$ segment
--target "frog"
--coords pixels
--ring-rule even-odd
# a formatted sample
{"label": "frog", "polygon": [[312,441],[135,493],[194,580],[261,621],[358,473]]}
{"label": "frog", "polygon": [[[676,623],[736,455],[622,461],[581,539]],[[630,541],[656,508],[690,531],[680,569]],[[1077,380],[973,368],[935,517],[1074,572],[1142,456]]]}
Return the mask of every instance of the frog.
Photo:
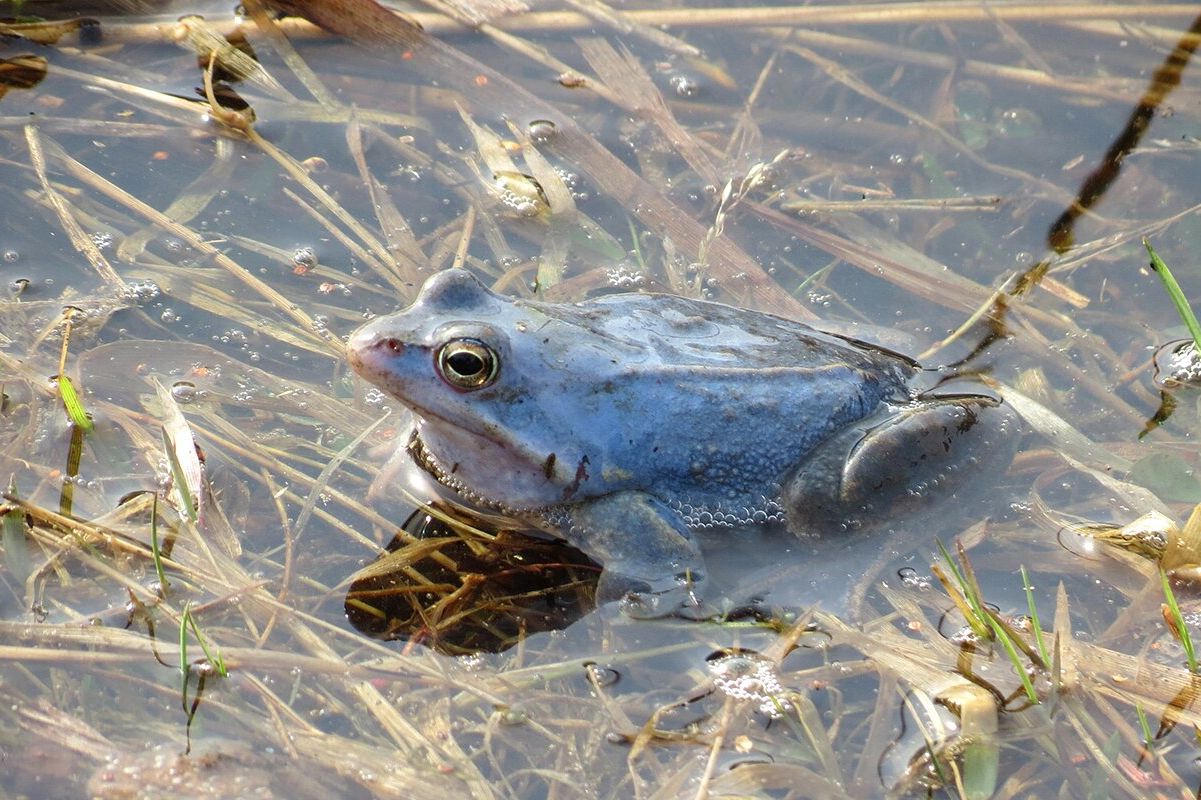
{"label": "frog", "polygon": [[647,615],[667,613],[704,598],[707,574],[701,542],[707,536],[769,525],[801,537],[863,536],[914,507],[945,501],[990,485],[984,476],[1005,471],[1014,454],[1019,420],[1000,394],[977,376],[945,376],[894,350],[771,314],[666,293],[620,292],[568,304],[494,293],[469,271],[451,268],[430,276],[408,308],[373,319],[349,336],[346,353],[352,370],[413,412],[411,429],[397,454],[455,505],[495,515],[565,541],[601,565],[598,599],[624,601]]}

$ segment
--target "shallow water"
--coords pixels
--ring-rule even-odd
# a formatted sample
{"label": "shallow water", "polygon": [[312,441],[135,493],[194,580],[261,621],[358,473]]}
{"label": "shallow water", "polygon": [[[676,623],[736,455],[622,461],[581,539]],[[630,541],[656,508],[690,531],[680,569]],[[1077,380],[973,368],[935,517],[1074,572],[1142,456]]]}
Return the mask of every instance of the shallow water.
{"label": "shallow water", "polygon": [[[250,784],[290,796],[650,797],[654,796],[859,797],[914,794],[1072,796],[1194,793],[1201,782],[1186,659],[1163,625],[1155,563],[1063,532],[1075,520],[1124,524],[1153,509],[1182,524],[1201,495],[1196,473],[1197,394],[1184,387],[1162,426],[1147,423],[1165,407],[1151,356],[1184,330],[1146,259],[1147,236],[1191,297],[1199,297],[1196,134],[1201,88],[1190,60],[1192,6],[831,6],[639,10],[650,30],[615,29],[558,7],[495,21],[517,41],[419,16],[437,47],[382,46],[362,30],[356,45],[291,21],[282,26],[314,80],[250,22],[242,28],[266,73],[233,84],[255,113],[252,136],[213,119],[196,53],[171,40],[199,41],[201,22],[175,20],[198,10],[223,34],[235,27],[223,6],[174,4],[137,16],[90,8],[101,22],[49,44],[0,39],[0,464],[30,508],[8,514],[0,576],[3,793],[31,797],[147,797],[183,769],[181,796],[242,795]],[[1017,397],[1032,429],[1011,469],[974,505],[897,523],[920,536],[854,543],[840,562],[819,544],[767,536],[711,541],[715,578],[743,603],[736,621],[635,620],[610,607],[586,613],[591,568],[544,543],[515,546],[500,571],[486,539],[410,560],[355,591],[413,506],[363,502],[402,429],[395,413],[358,441],[389,404],[347,373],[339,343],[365,319],[406,304],[427,274],[460,262],[504,291],[565,301],[621,289],[673,291],[838,326],[941,365],[984,371]],[[964,643],[962,618],[931,572],[933,529],[966,546],[984,597],[1006,618],[1028,613],[1022,566],[1058,666],[1029,669],[1040,705],[1028,704],[1001,646]],[[155,379],[184,413],[210,481],[197,523],[182,521],[160,427],[184,436]],[[454,604],[463,563],[521,578],[502,587],[510,621]],[[192,674],[181,699],[179,628],[189,604],[203,639],[224,654],[230,676]],[[96,430],[75,435],[48,378],[63,371],[78,383]],[[466,642],[525,640],[503,653],[450,657],[430,649],[431,631],[464,632]],[[161,595],[150,551],[150,494],[158,489],[169,589]],[[426,597],[427,609],[404,624],[376,613],[385,593]],[[1003,287],[1012,294],[995,324],[966,324]],[[820,594],[839,597],[838,618],[803,613]],[[27,2],[20,13],[64,18],[67,4]],[[59,365],[65,306],[73,312],[64,371]],[[942,779],[926,767],[930,750],[941,754]],[[184,661],[205,658],[193,632]],[[1178,585],[1187,625],[1196,602]],[[188,759],[187,711],[198,694]]]}

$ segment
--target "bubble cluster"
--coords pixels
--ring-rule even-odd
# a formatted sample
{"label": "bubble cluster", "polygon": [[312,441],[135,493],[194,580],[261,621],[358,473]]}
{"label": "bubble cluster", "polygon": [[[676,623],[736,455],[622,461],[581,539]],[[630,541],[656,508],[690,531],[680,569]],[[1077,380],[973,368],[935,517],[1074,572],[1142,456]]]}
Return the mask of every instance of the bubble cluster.
{"label": "bubble cluster", "polygon": [[787,700],[774,663],[761,655],[751,651],[739,650],[710,659],[707,665],[718,691],[737,700],[748,700],[756,704],[759,712],[773,719],[779,719],[792,709],[791,703]]}
{"label": "bubble cluster", "polygon": [[522,217],[530,217],[539,214],[539,205],[532,197],[525,195],[506,187],[499,190],[498,196],[501,203]]}
{"label": "bubble cluster", "polygon": [[137,306],[157,299],[162,293],[160,286],[152,280],[129,281],[123,286],[120,294],[122,299]]}
{"label": "bubble cluster", "polygon": [[670,504],[672,508],[681,514],[687,527],[697,529],[732,528],[755,524],[768,524],[783,523],[785,519],[785,509],[778,499],[759,496],[759,502],[749,506],[724,506],[720,503],[707,505],[693,505],[688,498],[673,500]]}
{"label": "bubble cluster", "polygon": [[628,264],[621,263],[606,271],[606,278],[610,286],[625,290],[632,290],[642,287],[646,281],[645,275],[639,270]]}

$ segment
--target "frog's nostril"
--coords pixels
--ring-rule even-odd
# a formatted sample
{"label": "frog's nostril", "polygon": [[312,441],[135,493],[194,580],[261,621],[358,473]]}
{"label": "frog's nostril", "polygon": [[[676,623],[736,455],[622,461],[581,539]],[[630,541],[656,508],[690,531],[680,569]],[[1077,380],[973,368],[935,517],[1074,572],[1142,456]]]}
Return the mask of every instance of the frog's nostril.
{"label": "frog's nostril", "polygon": [[401,354],[404,350],[404,345],[401,340],[394,338],[389,338],[382,341],[382,347],[389,352],[396,355]]}

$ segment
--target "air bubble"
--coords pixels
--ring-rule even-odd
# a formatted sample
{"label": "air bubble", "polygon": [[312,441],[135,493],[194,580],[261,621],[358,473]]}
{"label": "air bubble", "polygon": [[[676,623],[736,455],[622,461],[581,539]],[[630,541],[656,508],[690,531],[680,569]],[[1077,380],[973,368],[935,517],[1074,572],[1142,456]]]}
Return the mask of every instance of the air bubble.
{"label": "air bubble", "polygon": [[191,403],[198,399],[200,393],[195,384],[188,381],[178,381],[171,386],[170,392],[172,396],[178,403],[185,404]]}
{"label": "air bubble", "polygon": [[527,128],[527,134],[532,142],[539,144],[548,143],[557,133],[557,127],[551,120],[539,119],[530,122]]}
{"label": "air bubble", "polygon": [[318,266],[318,257],[313,247],[309,246],[301,246],[294,250],[292,254],[291,259],[294,269],[297,274],[305,274]]}

